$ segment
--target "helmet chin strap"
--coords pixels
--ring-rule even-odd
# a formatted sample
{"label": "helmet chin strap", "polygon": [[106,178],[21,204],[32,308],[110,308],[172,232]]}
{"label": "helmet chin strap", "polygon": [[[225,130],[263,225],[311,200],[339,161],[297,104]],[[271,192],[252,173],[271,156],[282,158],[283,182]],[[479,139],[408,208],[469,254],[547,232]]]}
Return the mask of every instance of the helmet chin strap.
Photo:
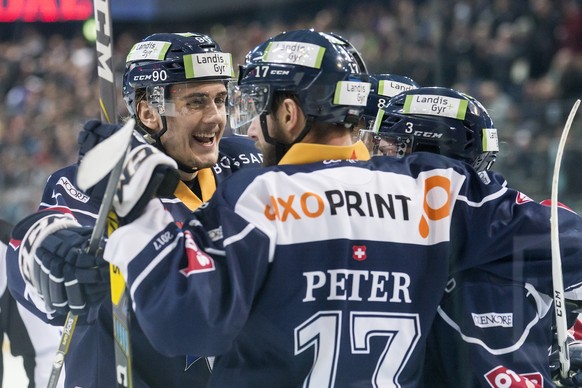
{"label": "helmet chin strap", "polygon": [[301,132],[296,139],[289,144],[282,143],[269,135],[268,130],[267,119],[266,121],[267,112],[260,113],[260,119],[261,129],[266,142],[275,146],[275,155],[277,163],[278,163],[292,146],[297,143],[301,142],[310,131],[315,120],[314,116],[308,116],[305,126]]}
{"label": "helmet chin strap", "polygon": [[[167,121],[166,116],[161,115],[162,124],[162,128],[159,132],[153,135],[149,134],[146,130],[146,134],[144,137],[148,143],[152,145],[157,148],[165,154],[170,156],[163,145],[160,140],[161,136],[167,132]],[[195,167],[188,166],[173,158],[176,162],[179,170],[189,174],[197,172],[199,169]]]}

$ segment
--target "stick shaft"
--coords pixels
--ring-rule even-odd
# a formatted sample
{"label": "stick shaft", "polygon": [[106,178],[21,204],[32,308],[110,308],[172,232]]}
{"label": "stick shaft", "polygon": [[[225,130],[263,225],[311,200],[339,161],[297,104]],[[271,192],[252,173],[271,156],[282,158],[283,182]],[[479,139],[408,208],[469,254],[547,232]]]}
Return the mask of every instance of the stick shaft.
{"label": "stick shaft", "polygon": [[[116,92],[112,62],[113,58],[113,38],[109,0],[93,0],[96,26],[96,43],[99,84],[100,91],[99,100],[102,120],[108,123],[116,120]],[[115,188],[122,170],[124,158],[122,157],[111,173],[99,211],[96,223],[89,241],[88,253],[96,254],[98,250],[100,241],[104,233],[108,214],[111,208]],[[67,315],[63,332],[47,387],[53,388],[57,385],[64,362],[64,358],[68,351],[78,318],[70,312]]]}
{"label": "stick shaft", "polygon": [[552,272],[556,325],[556,330],[559,350],[560,372],[562,378],[567,378],[570,367],[569,351],[567,345],[567,320],[564,295],[564,290],[559,239],[558,212],[558,189],[562,155],[564,151],[567,138],[576,112],[580,104],[580,100],[577,100],[572,108],[562,133],[556,155],[552,182],[551,201],[551,216],[550,220],[551,228]]}

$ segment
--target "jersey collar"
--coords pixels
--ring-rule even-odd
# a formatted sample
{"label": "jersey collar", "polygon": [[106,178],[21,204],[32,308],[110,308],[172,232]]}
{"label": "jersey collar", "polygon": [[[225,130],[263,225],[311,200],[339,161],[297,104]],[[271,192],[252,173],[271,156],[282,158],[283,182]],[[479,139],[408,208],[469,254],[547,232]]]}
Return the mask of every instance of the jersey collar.
{"label": "jersey collar", "polygon": [[370,159],[370,155],[366,147],[361,140],[354,144],[347,146],[336,146],[308,143],[297,143],[292,146],[283,157],[278,164],[280,165],[289,164],[304,164],[317,162],[325,160],[360,160],[365,161]]}
{"label": "jersey collar", "polygon": [[208,201],[214,193],[216,189],[216,182],[211,168],[206,168],[198,171],[196,178],[199,182],[199,184],[202,194],[202,199],[197,197],[184,182],[180,181],[174,193],[175,196],[179,199],[192,211],[201,206],[203,202]]}

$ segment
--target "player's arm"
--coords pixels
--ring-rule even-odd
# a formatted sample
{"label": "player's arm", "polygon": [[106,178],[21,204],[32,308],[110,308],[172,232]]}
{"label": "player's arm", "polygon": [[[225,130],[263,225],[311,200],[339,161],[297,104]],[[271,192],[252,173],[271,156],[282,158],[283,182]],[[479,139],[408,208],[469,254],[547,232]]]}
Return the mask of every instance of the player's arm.
{"label": "player's arm", "polygon": [[[103,257],[119,267],[127,282],[137,319],[151,342],[162,352],[169,355],[178,355],[190,352],[202,355],[216,355],[228,349],[249,314],[253,298],[266,274],[269,240],[264,233],[246,222],[236,213],[220,205],[219,190],[204,208],[196,212],[194,217],[180,229],[158,201],[152,200],[148,205],[144,214],[132,223],[116,230],[110,237]],[[131,236],[132,244],[126,243]]]}

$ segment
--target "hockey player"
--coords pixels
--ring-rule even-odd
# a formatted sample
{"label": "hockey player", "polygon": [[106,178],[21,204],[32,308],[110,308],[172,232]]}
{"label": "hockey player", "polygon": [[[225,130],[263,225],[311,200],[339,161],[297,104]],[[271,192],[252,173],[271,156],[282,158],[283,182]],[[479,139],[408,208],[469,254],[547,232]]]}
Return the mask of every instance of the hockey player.
{"label": "hockey player", "polygon": [[[179,227],[157,198],[140,210],[141,195],[119,197],[127,181],[121,184],[115,211],[135,210],[142,215],[111,233],[103,257],[119,266],[131,291],[136,316],[146,335],[163,353],[217,355],[209,386],[221,387],[292,386],[316,387],[345,386],[419,387],[427,336],[450,274],[473,267],[482,267],[499,276],[534,277],[546,291],[551,290],[549,251],[549,209],[534,202],[516,202],[519,193],[493,182],[487,186],[469,165],[437,155],[421,152],[402,159],[383,157],[371,159],[363,143],[352,144],[351,131],[365,104],[370,85],[359,80],[357,66],[339,43],[328,35],[307,29],[278,34],[253,50],[239,76],[238,87],[233,92],[232,128],[258,117],[265,141],[271,143],[278,166],[239,172],[219,186],[215,195]],[[568,212],[560,212],[562,258],[568,283],[582,279],[579,263],[582,255],[581,219]],[[433,102],[448,115],[459,110],[460,101]],[[505,262],[504,258],[516,251],[527,253],[522,261]],[[144,179],[144,171],[138,168],[130,179]],[[170,159],[158,165],[175,166]]]}
{"label": "hockey player", "polygon": [[[128,55],[123,82],[123,96],[128,109],[148,141],[177,163],[180,180],[174,194],[163,199],[164,207],[179,222],[212,196],[218,183],[241,167],[261,164],[260,156],[250,141],[238,138],[221,139],[226,123],[226,84],[233,76],[230,54],[222,52],[218,44],[207,35],[196,33],[171,34],[159,33],[147,37],[133,46]],[[11,291],[24,303],[36,302],[30,309],[54,324],[62,326],[66,312],[71,311],[80,316],[65,362],[66,386],[95,387],[111,387],[116,385],[116,373],[114,361],[114,341],[107,265],[93,260],[84,263],[72,254],[76,238],[75,225],[93,225],[101,202],[103,182],[94,188],[90,196],[76,188],[76,166],[70,166],[53,174],[48,181],[38,213],[31,215],[15,226],[8,266],[12,276]],[[147,341],[137,320],[131,317],[130,330],[134,387],[204,387],[210,373],[206,360],[184,354],[167,357]],[[67,289],[62,295],[42,293],[21,264],[35,254],[44,260],[51,260],[56,252],[67,252],[78,261],[54,262],[52,277],[43,284],[52,289]],[[89,121],[80,136],[81,155],[121,126],[117,125],[103,125],[97,121]],[[86,302],[85,306],[68,304],[69,293]],[[75,281],[81,286],[73,290]],[[137,139],[134,146],[141,145]]]}
{"label": "hockey player", "polygon": [[[523,387],[527,386],[554,387],[548,363],[548,355],[552,342],[551,328],[553,312],[551,295],[540,291],[533,284],[499,277],[481,270],[472,269],[453,274],[450,278],[430,335],[424,372],[426,384],[435,387],[465,386],[470,387]],[[406,154],[423,151],[440,154],[469,163],[479,172],[485,183],[493,181],[506,185],[505,180],[499,175],[489,171],[495,160],[498,149],[497,131],[485,108],[475,99],[455,90],[438,87],[427,87],[401,93],[383,108],[383,121],[373,130],[361,131],[361,137],[370,149],[385,155],[389,149],[392,156],[401,157]],[[467,109],[455,115],[444,115],[427,104],[416,110],[412,109],[415,101],[444,100],[453,98],[464,102]],[[524,203],[532,200],[522,194],[517,200]]]}
{"label": "hockey player", "polygon": [[[54,355],[60,339],[59,329],[47,324],[17,303],[7,289],[7,283],[5,255],[12,225],[4,220],[0,220],[0,343],[2,343],[5,335],[9,341],[11,355],[22,357],[23,365],[29,383],[28,388],[46,387],[54,359]],[[3,378],[11,382],[10,375],[13,371],[4,371],[2,359],[2,353],[0,353],[0,387]],[[57,386],[62,387],[64,379],[62,375]]]}

